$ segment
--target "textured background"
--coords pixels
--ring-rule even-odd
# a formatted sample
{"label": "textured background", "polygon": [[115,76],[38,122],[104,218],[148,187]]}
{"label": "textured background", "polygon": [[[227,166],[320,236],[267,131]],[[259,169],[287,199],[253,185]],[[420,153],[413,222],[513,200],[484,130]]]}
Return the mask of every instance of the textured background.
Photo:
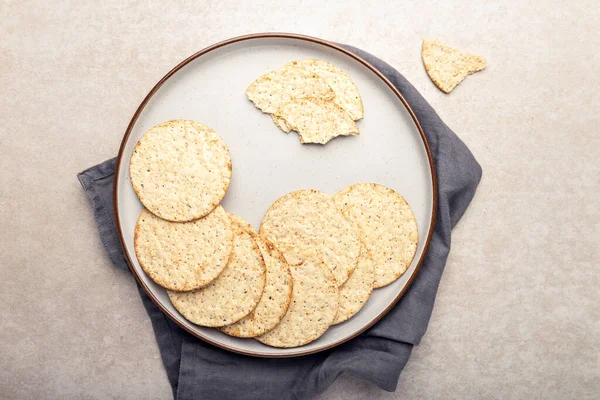
{"label": "textured background", "polygon": [[[350,0],[337,7],[321,0],[286,2],[189,1],[168,7],[157,1],[124,2],[112,0],[90,6],[80,2],[2,1],[0,5],[0,282],[0,397],[14,399],[43,398],[132,398],[165,399],[172,397],[149,323],[130,275],[112,268],[97,237],[90,205],[74,174],[115,155],[125,128],[137,105],[160,77],[182,59],[201,48],[232,36],[259,31],[291,31],[355,45],[378,55],[404,73],[470,147],[484,168],[484,176],[472,206],[453,233],[453,245],[428,332],[402,375],[396,393],[389,393],[348,376],[341,377],[320,399],[549,398],[594,398],[600,391],[600,214],[596,196],[600,190],[599,90],[600,11],[595,1],[570,2],[537,0],[506,2],[457,1],[377,2],[377,6]],[[420,61],[420,42],[425,37],[441,38],[462,49],[476,52],[488,58],[488,69],[469,78],[446,96],[429,81]]]}

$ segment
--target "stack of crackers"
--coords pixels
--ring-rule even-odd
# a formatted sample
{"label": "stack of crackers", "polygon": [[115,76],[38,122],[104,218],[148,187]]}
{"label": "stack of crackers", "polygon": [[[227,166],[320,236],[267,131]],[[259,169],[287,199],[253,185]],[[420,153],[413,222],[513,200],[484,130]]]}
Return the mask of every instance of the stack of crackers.
{"label": "stack of crackers", "polygon": [[[355,184],[332,196],[316,190],[302,190],[290,193],[275,201],[265,214],[258,232],[241,217],[227,213],[220,204],[229,186],[232,172],[230,153],[224,141],[213,129],[199,122],[187,120],[172,120],[153,127],[140,139],[133,151],[130,166],[131,183],[144,207],[137,221],[134,241],[137,258],[145,273],[155,282],[166,289],[173,305],[186,319],[198,325],[217,328],[231,336],[252,338],[274,347],[298,347],[317,339],[331,326],[348,320],[362,308],[375,288],[386,286],[400,277],[408,268],[416,252],[418,237],[416,220],[407,202],[392,189],[376,184]],[[273,120],[283,129],[296,129],[304,139],[322,141],[336,133],[342,134],[348,122],[362,117],[362,105],[345,78],[329,63],[305,60],[289,64],[280,70],[259,78],[248,90],[248,95],[260,109],[272,113]],[[317,89],[327,97],[293,97],[291,87],[314,95]],[[271,97],[264,94],[267,81],[275,82],[281,93]],[[333,84],[320,82],[320,74]],[[299,86],[293,76],[299,77],[304,83]],[[342,111],[344,122],[337,121]],[[288,112],[296,108],[308,111]],[[333,96],[326,93],[335,87]],[[320,108],[315,115],[313,107]]]}
{"label": "stack of crackers", "polygon": [[359,135],[359,130],[355,122],[363,118],[364,111],[361,97],[358,89],[350,77],[340,68],[326,61],[306,59],[291,62],[277,70],[266,73],[255,80],[246,90],[247,97],[262,111],[271,115],[274,122],[280,129],[287,133],[293,130],[298,131],[300,143],[315,143],[324,144],[338,136]]}

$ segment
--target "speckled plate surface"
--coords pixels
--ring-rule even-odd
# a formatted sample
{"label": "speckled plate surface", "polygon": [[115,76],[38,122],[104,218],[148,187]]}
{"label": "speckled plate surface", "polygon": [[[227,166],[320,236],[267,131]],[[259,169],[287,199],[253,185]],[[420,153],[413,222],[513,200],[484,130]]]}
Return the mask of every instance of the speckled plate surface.
{"label": "speckled plate surface", "polygon": [[[416,118],[402,97],[384,77],[366,62],[334,44],[318,39],[299,35],[270,33],[238,37],[216,44],[193,55],[178,65],[157,83],[136,111],[122,141],[118,159],[114,196],[117,228],[130,268],[147,293],[166,315],[198,338],[231,351],[261,357],[284,357],[305,355],[330,348],[355,337],[382,318],[404,293],[417,273],[430,240],[435,219],[436,199],[435,173],[428,145]],[[222,204],[226,211],[240,215],[258,229],[263,215],[272,203],[281,196],[291,191],[311,188],[334,194],[348,185],[360,182],[373,182],[385,185],[397,191],[409,202],[415,214],[419,229],[419,244],[414,260],[405,274],[389,286],[375,290],[362,310],[350,320],[332,327],[318,340],[299,348],[283,349],[269,347],[255,340],[230,337],[214,329],[196,326],[183,318],[171,304],[165,290],[157,285],[144,273],[137,260],[133,244],[135,222],[142,208],[130,182],[128,165],[133,147],[150,127],[169,119],[193,119],[208,125],[217,131],[229,146],[233,165],[232,182]],[[329,61],[346,71],[357,85],[362,96],[365,112],[364,119],[358,122],[361,136],[339,137],[324,145],[301,145],[295,132],[285,134],[274,125],[269,115],[261,113],[245,96],[245,89],[257,77],[288,62],[304,58],[313,58]]]}

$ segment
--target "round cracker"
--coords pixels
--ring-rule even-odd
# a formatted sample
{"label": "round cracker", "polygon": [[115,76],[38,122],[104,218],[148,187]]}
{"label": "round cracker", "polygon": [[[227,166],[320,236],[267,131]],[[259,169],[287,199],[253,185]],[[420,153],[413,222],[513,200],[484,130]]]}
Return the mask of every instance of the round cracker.
{"label": "round cracker", "polygon": [[304,68],[318,75],[326,81],[331,87],[336,95],[333,101],[349,113],[353,120],[358,120],[363,118],[364,114],[364,110],[362,100],[358,88],[349,76],[340,68],[326,61],[309,59],[295,61],[289,64]]}
{"label": "round cracker", "polygon": [[279,69],[263,75],[256,79],[246,90],[246,95],[254,104],[258,108],[265,113],[274,113],[281,105],[286,103],[295,98],[312,97],[321,98],[327,100],[332,100],[335,96],[333,89],[329,86],[325,80],[316,74],[300,67],[287,65]]}
{"label": "round cracker", "polygon": [[171,221],[184,222],[200,218],[211,212],[220,202],[226,193],[231,179],[232,165],[229,151],[223,140],[209,127],[199,122],[188,120],[171,120],[153,127],[141,138],[135,147],[131,157],[130,166],[131,183],[140,200],[149,211],[160,217]]}
{"label": "round cracker", "polygon": [[226,266],[230,258],[233,248],[233,232],[230,219],[222,207],[218,206],[209,214],[202,218],[191,222],[181,223],[172,222],[159,218],[144,208],[137,220],[134,235],[134,247],[139,262],[145,272],[154,282],[168,289],[179,291],[193,290],[205,285],[216,279]]}
{"label": "round cracker", "polygon": [[337,208],[330,195],[316,190],[300,190],[285,195],[276,201],[269,209],[263,218],[259,232],[275,244],[290,264],[295,265],[308,260],[322,260],[331,270],[339,287],[346,281],[356,266],[360,249],[360,244],[357,230],[342,214]]}
{"label": "round cracker", "polygon": [[374,276],[374,266],[372,258],[364,246],[361,245],[361,250],[357,266],[350,277],[340,289],[339,309],[334,320],[333,325],[338,324],[347,320],[356,314],[362,308],[369,298],[373,290]]}
{"label": "round cracker", "polygon": [[281,253],[273,244],[262,236],[257,234],[251,226],[241,218],[230,214],[235,225],[242,227],[248,233],[252,234],[260,250],[266,265],[266,281],[264,290],[260,301],[253,311],[236,323],[220,328],[222,332],[232,336],[247,338],[259,336],[273,329],[281,321],[287,310],[292,296],[292,280],[289,266]]}
{"label": "round cracker", "polygon": [[262,236],[257,234],[253,227],[241,217],[233,214],[229,214],[232,224],[252,235],[262,254],[266,267],[266,284],[260,302],[250,314],[233,324],[220,328],[223,332],[232,336],[248,338],[262,335],[275,327],[282,319],[288,308],[292,293],[292,281],[289,266],[281,253],[273,244]]}
{"label": "round cracker", "polygon": [[301,346],[316,340],[326,331],[334,319],[338,308],[339,297],[335,279],[327,266],[320,261],[307,261],[300,265],[291,265],[290,270],[294,283],[291,303],[287,312],[280,323],[273,329],[264,335],[257,337],[259,341],[270,346],[287,348]]}
{"label": "round cracker", "polygon": [[405,199],[393,190],[378,184],[355,184],[344,189],[334,196],[334,201],[345,217],[354,222],[360,233],[360,238],[372,256],[375,267],[375,288],[386,286],[400,277],[408,268],[415,254],[418,242],[418,230],[415,216]]}
{"label": "round cracker", "polygon": [[289,128],[298,132],[301,143],[315,143],[324,144],[338,136],[359,135],[360,133],[356,124],[350,115],[341,107],[336,103],[318,98],[304,98],[300,99],[294,99],[289,102],[284,104],[273,114],[273,118],[277,125],[281,127],[284,131]]}
{"label": "round cracker", "polygon": [[251,235],[236,227],[234,231],[234,248],[229,262],[224,270],[214,282],[202,288],[187,292],[180,292],[168,291],[169,297],[175,308],[188,320],[198,325],[213,327],[219,327],[235,323],[250,313],[257,305],[262,295],[265,283],[265,264],[259,249]]}

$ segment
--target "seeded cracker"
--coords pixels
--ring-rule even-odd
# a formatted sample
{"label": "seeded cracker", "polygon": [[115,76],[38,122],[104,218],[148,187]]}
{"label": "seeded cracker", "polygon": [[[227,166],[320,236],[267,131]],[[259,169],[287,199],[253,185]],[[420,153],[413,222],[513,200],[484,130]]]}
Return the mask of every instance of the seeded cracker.
{"label": "seeded cracker", "polygon": [[238,321],[250,313],[257,305],[261,297],[265,283],[265,265],[260,251],[251,235],[236,227],[234,231],[234,248],[229,262],[224,270],[214,282],[200,289],[188,292],[180,292],[168,291],[169,297],[175,308],[188,320],[198,325],[213,327],[219,327],[231,324]]}
{"label": "seeded cracker", "polygon": [[295,98],[312,97],[321,98],[325,100],[332,100],[335,95],[331,87],[319,76],[303,68],[291,66],[285,66],[278,70],[272,71],[258,78],[247,88],[246,93],[247,97],[260,109],[265,113],[273,114],[281,105],[290,101]]}
{"label": "seeded cracker", "polygon": [[362,245],[357,266],[350,277],[343,286],[340,287],[340,306],[333,324],[337,324],[345,321],[352,317],[362,308],[369,298],[373,290],[374,276],[374,264],[370,255]]}
{"label": "seeded cracker", "polygon": [[326,81],[332,88],[335,93],[335,97],[333,101],[345,110],[350,115],[353,120],[358,120],[363,118],[364,112],[361,96],[357,87],[349,76],[340,68],[326,61],[310,59],[306,59],[293,62],[287,65],[299,66],[306,69],[318,75]]}
{"label": "seeded cracker", "polygon": [[370,253],[375,267],[375,288],[386,286],[400,277],[406,270],[410,264],[415,254],[418,242],[418,231],[415,217],[408,203],[397,193],[391,189],[377,184],[356,184],[346,188],[334,196],[335,203],[345,217],[354,222],[359,231],[360,238]]}
{"label": "seeded cracker", "polygon": [[422,57],[425,68],[431,79],[437,87],[445,93],[449,93],[470,74],[480,71],[486,67],[486,60],[481,56],[469,53],[462,52],[439,40],[424,40],[422,46]]}
{"label": "seeded cracker", "polygon": [[282,126],[298,131],[300,143],[315,143],[324,144],[337,136],[358,135],[359,130],[355,123],[348,113],[338,105],[332,102],[317,98],[305,98],[301,99],[295,99],[283,105],[274,113],[273,118],[282,119],[286,123]]}
{"label": "seeded cracker", "polygon": [[160,217],[171,221],[184,222],[200,218],[211,212],[220,202],[224,196],[230,183],[232,167],[229,150],[222,139],[209,126],[190,120],[174,120],[162,123],[148,130],[135,147],[130,162],[130,175],[132,185],[140,200],[149,211]]}
{"label": "seeded cracker", "polygon": [[288,264],[283,256],[272,243],[256,233],[250,225],[240,217],[230,214],[231,219],[236,225],[252,235],[260,250],[266,265],[266,284],[260,301],[256,307],[250,314],[234,324],[220,328],[221,331],[232,336],[248,338],[259,336],[273,329],[281,320],[287,311],[292,296],[292,280]]}
{"label": "seeded cracker", "polygon": [[259,232],[275,244],[290,264],[295,265],[308,260],[323,261],[331,270],[339,287],[345,282],[356,266],[360,249],[360,244],[357,231],[351,223],[346,220],[333,201],[332,196],[316,190],[300,190],[283,196],[270,207],[263,218]]}
{"label": "seeded cracker", "polygon": [[164,220],[143,209],[137,221],[134,236],[134,247],[139,262],[145,272],[154,282],[168,289],[179,291],[184,291],[196,289],[213,281],[223,270],[227,264],[233,249],[233,233],[230,219],[221,206],[217,206],[210,214],[198,220],[184,223],[177,223]]}
{"label": "seeded cracker", "polygon": [[282,320],[276,327],[266,334],[255,338],[265,344],[275,347],[287,348],[301,346],[314,341],[323,334],[334,320],[338,307],[338,291],[334,277],[328,267],[319,261],[307,261],[300,265],[292,265],[290,269],[294,283],[293,288],[292,300],[288,310]]}

